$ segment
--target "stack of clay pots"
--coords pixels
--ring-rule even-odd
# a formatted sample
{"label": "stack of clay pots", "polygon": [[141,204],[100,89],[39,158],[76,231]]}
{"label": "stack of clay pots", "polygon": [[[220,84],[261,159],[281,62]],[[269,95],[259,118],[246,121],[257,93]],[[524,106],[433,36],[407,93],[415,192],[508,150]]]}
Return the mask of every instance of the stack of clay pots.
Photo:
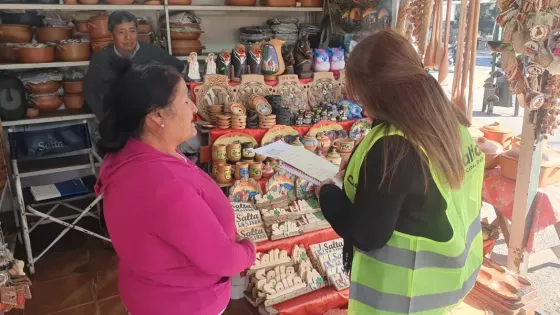
{"label": "stack of clay pots", "polygon": [[217,125],[218,119],[218,115],[220,115],[224,112],[223,111],[224,106],[222,105],[217,104],[213,105],[210,105],[208,108],[209,112],[210,120],[212,124]]}
{"label": "stack of clay pots", "polygon": [[64,90],[64,94],[63,99],[65,108],[69,110],[76,111],[83,109],[84,99],[83,94],[84,84],[83,80],[79,80],[75,81],[67,81],[61,82]]}
{"label": "stack of clay pots", "polygon": [[270,115],[259,115],[259,128],[269,129],[275,126],[276,124],[276,115],[272,114]]}
{"label": "stack of clay pots", "polygon": [[232,115],[231,126],[232,129],[245,129],[246,127],[246,121],[247,117],[245,113],[244,114]]}
{"label": "stack of clay pots", "polygon": [[152,39],[152,26],[149,21],[141,19],[139,19],[138,22],[137,33],[138,33],[137,37],[138,41],[147,43],[151,44],[153,42]]}
{"label": "stack of clay pots", "polygon": [[57,110],[62,104],[62,99],[59,92],[61,82],[50,80],[45,82],[30,83],[24,84],[29,93],[29,107],[27,111],[27,115],[30,119],[38,116],[40,112],[47,112]]}
{"label": "stack of clay pots", "polygon": [[182,24],[170,23],[170,31],[172,54],[175,56],[187,56],[191,54],[189,53],[195,52],[200,55],[204,47],[199,39],[201,35],[202,31],[199,23],[190,23]]}
{"label": "stack of clay pots", "polygon": [[90,18],[87,24],[88,30],[91,40],[91,48],[93,53],[97,52],[106,47],[113,44],[113,39],[108,27],[108,15],[98,15]]}
{"label": "stack of clay pots", "polygon": [[227,129],[231,127],[231,115],[227,114],[218,114],[217,116],[216,114],[217,120],[217,127],[221,129]]}

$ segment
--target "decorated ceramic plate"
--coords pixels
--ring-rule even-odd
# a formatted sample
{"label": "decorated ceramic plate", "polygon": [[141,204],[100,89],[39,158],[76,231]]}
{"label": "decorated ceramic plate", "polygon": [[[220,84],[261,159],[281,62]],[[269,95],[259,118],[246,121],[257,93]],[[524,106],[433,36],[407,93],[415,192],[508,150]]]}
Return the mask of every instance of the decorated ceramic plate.
{"label": "decorated ceramic plate", "polygon": [[262,146],[275,142],[275,141],[284,139],[285,143],[290,143],[294,141],[299,135],[299,134],[296,130],[289,126],[283,125],[276,125],[268,130],[263,137],[261,141]]}
{"label": "decorated ceramic plate", "polygon": [[301,199],[306,200],[315,196],[314,187],[314,185],[309,181],[298,177],[296,180],[296,195],[298,199]]}
{"label": "decorated ceramic plate", "polygon": [[245,115],[246,111],[246,108],[242,105],[238,103],[231,103],[230,106],[230,112],[234,115]]}
{"label": "decorated ceramic plate", "polygon": [[217,144],[223,144],[225,145],[230,144],[236,141],[239,141],[240,143],[247,142],[252,142],[254,147],[258,146],[258,142],[251,136],[241,132],[230,132],[230,133],[222,135],[223,136],[218,137],[214,143],[214,145]]}
{"label": "decorated ceramic plate", "polygon": [[229,200],[232,202],[254,202],[254,200],[256,195],[262,195],[260,184],[253,179],[243,179],[235,181],[233,185],[230,189],[229,196]]}
{"label": "decorated ceramic plate", "polygon": [[265,116],[270,115],[272,112],[272,108],[270,104],[266,103],[259,103],[258,105],[257,103],[256,109],[257,113],[258,113]]}
{"label": "decorated ceramic plate", "polygon": [[277,192],[283,195],[286,195],[291,197],[295,197],[295,176],[285,172],[286,171],[277,171],[266,183],[265,188],[267,193],[273,192]]}
{"label": "decorated ceramic plate", "polygon": [[309,133],[316,137],[321,133],[325,133],[332,141],[339,138],[344,138],[349,137],[347,133],[341,125],[333,121],[323,120],[313,125],[309,131]]}
{"label": "decorated ceramic plate", "polygon": [[359,140],[365,136],[371,130],[372,126],[372,121],[368,118],[364,118],[358,120],[351,126],[349,134],[349,137],[354,140]]}

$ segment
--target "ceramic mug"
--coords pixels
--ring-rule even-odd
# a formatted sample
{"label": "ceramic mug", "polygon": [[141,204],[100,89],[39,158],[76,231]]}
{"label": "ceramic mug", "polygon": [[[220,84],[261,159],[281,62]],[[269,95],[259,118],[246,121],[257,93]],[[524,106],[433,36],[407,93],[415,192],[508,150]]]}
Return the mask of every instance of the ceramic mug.
{"label": "ceramic mug", "polygon": [[230,182],[232,177],[231,170],[231,165],[225,163],[218,166],[217,181],[220,183],[228,183]]}
{"label": "ceramic mug", "polygon": [[354,148],[355,144],[353,139],[349,138],[341,138],[335,140],[333,145],[337,150],[339,152],[344,152],[342,153],[351,152]]}
{"label": "ceramic mug", "polygon": [[235,143],[228,144],[227,147],[227,154],[228,160],[232,162],[236,162],[240,160],[241,158],[241,144],[238,142],[233,142]]}
{"label": "ceramic mug", "polygon": [[225,162],[227,158],[227,156],[226,145],[222,144],[215,144],[212,148],[212,157],[213,161],[218,162]]}
{"label": "ceramic mug", "polygon": [[239,180],[240,179],[249,177],[249,164],[246,162],[238,162],[236,163],[235,172],[235,179]]}
{"label": "ceramic mug", "polygon": [[250,178],[257,180],[258,180],[262,178],[262,166],[263,168],[262,162],[254,162],[249,165]]}
{"label": "ceramic mug", "polygon": [[245,143],[241,143],[242,152],[242,156],[243,160],[253,160],[255,156],[255,154],[252,142],[243,142]]}
{"label": "ceramic mug", "polygon": [[216,178],[219,170],[219,166],[225,164],[225,162],[223,161],[214,161],[212,164],[212,169],[211,176],[212,178]]}

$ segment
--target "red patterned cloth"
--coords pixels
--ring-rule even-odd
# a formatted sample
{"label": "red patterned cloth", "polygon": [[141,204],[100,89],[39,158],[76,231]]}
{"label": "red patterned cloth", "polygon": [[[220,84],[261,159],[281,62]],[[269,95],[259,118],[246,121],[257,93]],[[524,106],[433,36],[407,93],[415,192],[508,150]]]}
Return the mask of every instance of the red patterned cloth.
{"label": "red patterned cloth", "polygon": [[[535,250],[535,234],[547,227],[560,222],[560,194],[557,192],[560,191],[560,183],[550,186],[539,188],[537,194],[535,201],[535,211],[527,245],[527,251],[532,254]],[[515,185],[515,181],[509,179],[502,176],[499,168],[486,171],[483,186],[482,196],[484,201],[488,202],[498,210],[503,215],[510,220],[512,216]]]}

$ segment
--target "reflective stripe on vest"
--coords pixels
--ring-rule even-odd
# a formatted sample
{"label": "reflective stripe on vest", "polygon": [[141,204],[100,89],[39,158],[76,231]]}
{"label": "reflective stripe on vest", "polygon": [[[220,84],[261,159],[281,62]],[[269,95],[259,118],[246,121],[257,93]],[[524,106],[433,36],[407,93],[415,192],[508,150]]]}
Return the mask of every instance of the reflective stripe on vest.
{"label": "reflective stripe on vest", "polygon": [[[352,266],[350,293],[349,315],[387,315],[404,314],[427,315],[444,314],[462,300],[474,286],[482,260],[482,237],[480,219],[480,213],[482,182],[484,171],[484,155],[477,147],[466,128],[461,126],[462,151],[464,155],[465,180],[460,190],[451,190],[445,178],[430,166],[430,173],[438,189],[446,203],[446,215],[453,231],[453,237],[448,242],[437,242],[421,237],[412,236],[396,231],[384,247],[366,252],[356,250]],[[360,170],[367,154],[376,141],[384,136],[393,135],[406,136],[396,128],[389,128],[388,133],[381,125],[373,128],[356,149],[347,167],[344,182],[344,192],[353,203],[359,182]]]}

